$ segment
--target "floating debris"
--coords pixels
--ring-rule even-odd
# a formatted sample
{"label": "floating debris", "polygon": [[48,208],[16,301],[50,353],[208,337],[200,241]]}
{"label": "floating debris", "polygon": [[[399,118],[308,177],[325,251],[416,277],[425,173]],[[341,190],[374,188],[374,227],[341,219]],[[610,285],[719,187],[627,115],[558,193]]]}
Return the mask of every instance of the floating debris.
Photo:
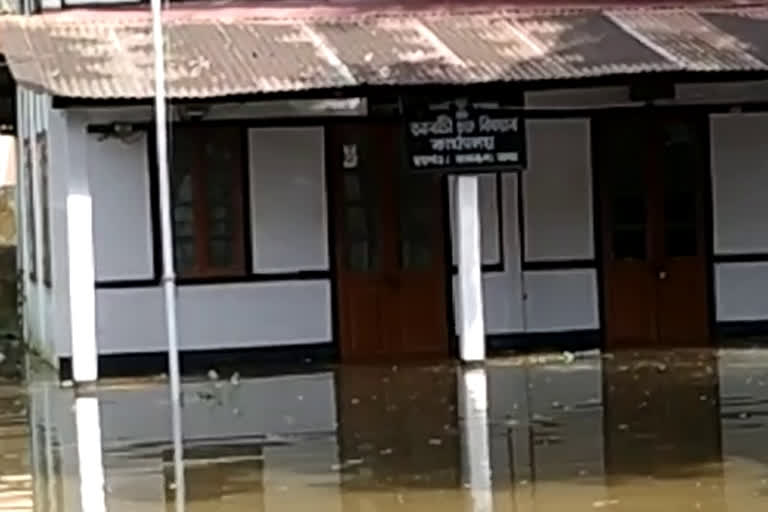
{"label": "floating debris", "polygon": [[430,440],[429,438],[428,444],[432,446],[440,446],[444,443],[443,442],[441,439],[437,438],[431,438]]}
{"label": "floating debris", "polygon": [[619,500],[613,499],[611,500],[600,500],[593,502],[593,507],[596,508],[604,508],[610,506],[618,505],[620,503]]}

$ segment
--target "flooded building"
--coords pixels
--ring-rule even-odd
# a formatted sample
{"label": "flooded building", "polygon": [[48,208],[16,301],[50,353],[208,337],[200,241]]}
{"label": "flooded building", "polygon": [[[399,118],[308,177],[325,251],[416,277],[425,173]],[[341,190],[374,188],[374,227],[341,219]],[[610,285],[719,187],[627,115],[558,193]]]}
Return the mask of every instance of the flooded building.
{"label": "flooded building", "polygon": [[[165,15],[173,221],[181,351],[191,359],[291,356],[298,361],[329,357],[355,361],[456,355],[455,334],[478,328],[488,348],[675,346],[710,345],[723,335],[761,333],[768,324],[768,205],[760,192],[768,183],[768,113],[768,7],[688,2],[672,6],[521,7],[513,2],[468,5],[423,3],[360,2],[173,3]],[[84,381],[97,378],[97,357],[103,371],[164,369],[166,348],[153,100],[151,19],[146,6],[97,6],[96,1],[66,10],[46,1],[42,13],[4,20],[2,48],[18,86],[21,233],[25,288],[25,335],[67,374]],[[431,154],[419,153],[412,128],[438,105],[448,109],[455,121],[463,110],[501,109],[520,125],[512,149],[496,150],[500,139],[424,128],[454,141],[430,140]],[[483,275],[475,281],[456,270],[475,244]],[[464,112],[479,127],[483,117]],[[419,165],[442,169],[419,173]]]}

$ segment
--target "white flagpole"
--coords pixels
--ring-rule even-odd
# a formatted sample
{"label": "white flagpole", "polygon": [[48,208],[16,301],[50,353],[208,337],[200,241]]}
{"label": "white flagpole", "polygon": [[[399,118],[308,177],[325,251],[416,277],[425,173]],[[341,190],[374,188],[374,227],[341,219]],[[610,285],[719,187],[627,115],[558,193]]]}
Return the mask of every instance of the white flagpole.
{"label": "white flagpole", "polygon": [[174,261],[173,257],[169,167],[168,163],[167,110],[164,50],[162,19],[162,0],[151,0],[152,24],[154,55],[155,87],[155,135],[159,180],[159,199],[161,218],[161,231],[163,272],[162,279],[164,292],[168,349],[170,392],[170,399],[172,411],[172,436],[173,440],[176,507],[176,512],[184,512],[185,488],[181,418],[181,392],[179,362]]}

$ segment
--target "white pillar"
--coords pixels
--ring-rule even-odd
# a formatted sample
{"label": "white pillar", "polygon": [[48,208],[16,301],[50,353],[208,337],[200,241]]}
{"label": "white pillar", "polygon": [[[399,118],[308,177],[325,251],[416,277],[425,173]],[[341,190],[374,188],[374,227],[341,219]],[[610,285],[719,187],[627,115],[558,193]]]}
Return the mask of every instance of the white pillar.
{"label": "white pillar", "polygon": [[456,180],[455,195],[457,236],[458,246],[458,312],[461,360],[467,362],[485,360],[485,335],[482,281],[479,200],[479,178],[475,176],[458,176]]}
{"label": "white pillar", "polygon": [[95,284],[92,199],[89,184],[87,162],[82,154],[86,147],[85,134],[77,132],[77,123],[66,123],[70,143],[68,185],[66,203],[69,286],[70,327],[72,350],[72,362],[73,380],[78,383],[91,382],[98,380],[97,350],[95,320]]}
{"label": "white pillar", "polygon": [[485,368],[460,369],[458,395],[459,399],[461,416],[460,420],[462,440],[462,469],[464,485],[469,489],[472,501],[472,512],[492,512],[493,508],[492,479],[490,461],[490,451],[487,386],[487,377]]}

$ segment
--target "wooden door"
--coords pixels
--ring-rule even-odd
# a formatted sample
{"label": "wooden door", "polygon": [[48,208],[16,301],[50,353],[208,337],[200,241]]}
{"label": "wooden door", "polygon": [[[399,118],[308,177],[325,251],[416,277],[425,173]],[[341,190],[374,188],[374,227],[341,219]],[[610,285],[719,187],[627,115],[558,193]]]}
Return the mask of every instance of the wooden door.
{"label": "wooden door", "polygon": [[657,297],[658,335],[664,346],[697,346],[709,344],[709,295],[707,217],[706,208],[709,174],[707,144],[707,124],[705,115],[698,118],[667,117],[658,120],[653,132],[656,137],[655,149],[658,190],[657,220],[654,225],[658,240]]}
{"label": "wooden door", "polygon": [[340,346],[343,360],[371,361],[409,357],[441,357],[447,355],[449,346],[446,307],[446,271],[443,216],[444,200],[441,178],[433,176],[413,176],[404,169],[400,125],[393,123],[341,124],[329,128],[328,141],[336,240],[335,248]]}
{"label": "wooden door", "polygon": [[607,348],[634,347],[658,348],[709,344],[709,281],[707,261],[706,212],[705,206],[708,172],[706,153],[706,118],[664,116],[645,114],[631,116],[602,117],[595,122],[596,162],[599,178],[598,192],[602,211],[604,324]]}
{"label": "wooden door", "polygon": [[599,174],[599,194],[602,214],[604,327],[607,348],[625,345],[639,346],[655,343],[657,329],[657,320],[655,299],[656,291],[655,281],[652,277],[653,267],[653,237],[651,231],[650,181],[647,171],[649,167],[647,119],[617,117],[599,118],[594,124],[596,167]]}

